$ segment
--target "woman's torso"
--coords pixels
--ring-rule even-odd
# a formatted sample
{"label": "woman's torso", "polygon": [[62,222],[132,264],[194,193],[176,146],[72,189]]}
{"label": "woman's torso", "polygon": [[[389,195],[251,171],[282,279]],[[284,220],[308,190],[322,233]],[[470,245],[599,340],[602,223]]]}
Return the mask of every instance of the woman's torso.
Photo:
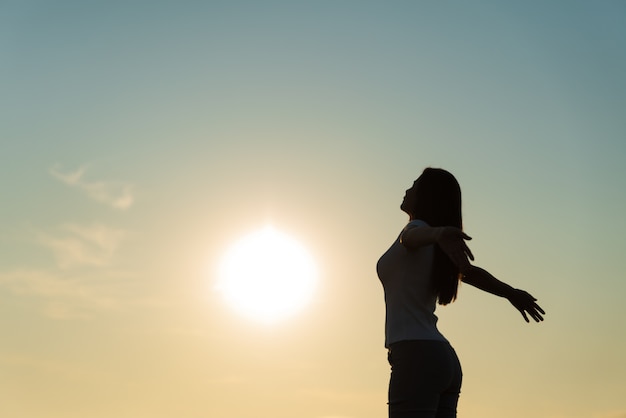
{"label": "woman's torso", "polygon": [[[385,346],[388,347],[395,342],[407,340],[430,340],[447,341],[437,328],[437,317],[434,313],[437,299],[437,295],[433,285],[432,272],[435,245],[424,246],[414,249],[407,249],[400,241],[399,236],[388,250],[382,255],[377,264],[377,272],[384,288],[386,309],[385,334]],[[428,226],[424,221],[414,220],[409,225],[422,226]]]}

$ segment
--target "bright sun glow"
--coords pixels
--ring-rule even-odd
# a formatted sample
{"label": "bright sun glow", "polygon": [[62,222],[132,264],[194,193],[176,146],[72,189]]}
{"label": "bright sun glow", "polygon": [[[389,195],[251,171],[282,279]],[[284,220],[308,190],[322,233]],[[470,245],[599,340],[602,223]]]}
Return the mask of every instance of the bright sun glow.
{"label": "bright sun glow", "polygon": [[231,306],[241,313],[253,319],[268,323],[284,318],[304,307],[311,297],[315,286],[317,273],[313,260],[306,250],[295,240],[271,227],[267,227],[247,236],[234,244],[226,254],[220,266],[218,288]]}

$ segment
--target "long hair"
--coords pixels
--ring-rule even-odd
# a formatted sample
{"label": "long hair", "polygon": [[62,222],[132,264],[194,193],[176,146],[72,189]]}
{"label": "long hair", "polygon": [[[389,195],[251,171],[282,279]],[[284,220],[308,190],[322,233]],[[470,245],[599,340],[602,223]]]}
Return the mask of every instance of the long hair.
{"label": "long hair", "polygon": [[[410,214],[413,219],[421,219],[433,227],[450,226],[462,229],[461,198],[460,186],[454,176],[446,170],[435,168],[426,168],[416,182],[416,198],[414,206]],[[439,247],[435,245],[435,251],[433,265],[433,278],[439,304],[445,305],[455,300],[461,275],[458,268]]]}

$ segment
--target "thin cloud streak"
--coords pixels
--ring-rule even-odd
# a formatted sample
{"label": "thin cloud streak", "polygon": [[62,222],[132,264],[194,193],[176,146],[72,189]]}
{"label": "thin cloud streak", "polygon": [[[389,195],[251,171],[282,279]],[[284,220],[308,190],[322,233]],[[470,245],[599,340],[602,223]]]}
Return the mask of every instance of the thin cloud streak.
{"label": "thin cloud streak", "polygon": [[76,171],[70,172],[63,172],[58,164],[50,169],[50,174],[68,186],[77,188],[87,194],[91,199],[110,206],[116,209],[125,210],[130,208],[134,202],[134,197],[132,191],[132,185],[126,183],[106,181],[89,181],[85,179],[86,166],[79,167]]}
{"label": "thin cloud streak", "polygon": [[[72,272],[30,268],[18,268],[11,270],[0,271],[0,286],[30,305],[29,300],[36,301],[37,310],[45,317],[56,320],[88,320],[100,314],[115,313],[149,309],[169,309],[173,306],[171,299],[163,295],[145,295],[137,290],[135,281],[137,277],[133,272],[98,268],[89,272]],[[184,334],[188,336],[201,337],[205,331],[177,332],[178,337]],[[156,329],[154,333],[174,334],[166,327]]]}
{"label": "thin cloud streak", "polygon": [[54,253],[59,268],[66,269],[77,266],[88,265],[102,267],[110,264],[118,248],[127,235],[126,231],[105,226],[101,224],[96,224],[85,226],[74,224],[67,224],[62,226],[60,232],[55,234],[44,232],[37,233],[37,239],[38,243],[50,249]]}
{"label": "thin cloud streak", "polygon": [[43,270],[27,269],[21,269],[7,272],[0,272],[0,284],[7,288],[15,294],[34,296],[43,300],[42,311],[45,316],[54,319],[87,319],[91,317],[94,311],[105,310],[119,310],[119,302],[113,297],[104,296],[102,291],[98,292],[93,286],[89,286],[82,280],[57,274]]}

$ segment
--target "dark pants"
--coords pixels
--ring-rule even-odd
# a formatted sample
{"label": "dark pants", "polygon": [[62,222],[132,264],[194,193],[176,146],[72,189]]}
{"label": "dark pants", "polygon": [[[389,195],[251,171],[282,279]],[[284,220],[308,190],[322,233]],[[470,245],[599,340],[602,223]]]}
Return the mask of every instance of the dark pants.
{"label": "dark pants", "polygon": [[391,366],[391,374],[388,399],[389,411],[389,418],[455,418],[457,405],[462,381],[462,373],[460,363],[454,350],[448,342],[425,340],[415,340],[413,341],[403,341],[392,344],[389,350],[388,359]]}

